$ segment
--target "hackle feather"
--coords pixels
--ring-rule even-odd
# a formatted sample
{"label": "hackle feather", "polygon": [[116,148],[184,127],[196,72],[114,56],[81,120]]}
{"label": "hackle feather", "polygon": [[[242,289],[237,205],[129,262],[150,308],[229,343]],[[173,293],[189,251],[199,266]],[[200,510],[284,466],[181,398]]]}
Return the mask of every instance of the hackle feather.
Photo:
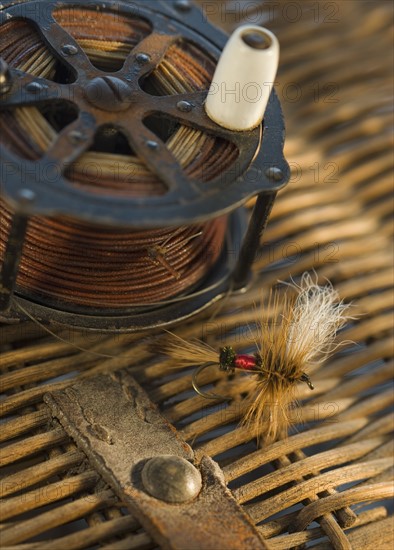
{"label": "hackle feather", "polygon": [[294,412],[290,405],[295,402],[296,386],[303,374],[308,374],[312,367],[316,368],[333,353],[338,346],[336,339],[337,331],[345,325],[349,317],[347,313],[349,306],[342,302],[330,283],[325,286],[319,286],[309,273],[304,273],[299,284],[289,284],[289,289],[297,292],[294,297],[289,296],[289,290],[282,298],[278,292],[271,292],[267,310],[273,310],[273,315],[269,320],[265,319],[263,311],[259,322],[260,330],[257,345],[262,362],[261,373],[254,377],[254,389],[250,393],[243,422],[251,428],[257,437],[263,437],[264,441],[270,442],[286,435],[291,421],[290,417]]}
{"label": "hackle feather", "polygon": [[174,360],[174,366],[178,367],[199,366],[204,363],[218,363],[218,351],[212,348],[206,343],[196,340],[188,341],[174,334],[170,333],[171,337],[164,345],[162,348],[162,352],[164,352]]}
{"label": "hackle feather", "polygon": [[[349,318],[347,311],[350,306],[343,303],[330,283],[320,287],[309,273],[304,273],[299,284],[290,283],[286,292],[271,291],[268,301],[257,315],[258,334],[255,342],[261,362],[260,372],[250,377],[250,392],[244,403],[242,423],[249,427],[257,438],[263,438],[265,442],[271,442],[286,435],[295,410],[291,406],[295,401],[297,384],[301,381],[303,374],[308,374],[312,368],[316,368],[337,349],[336,338],[337,331],[343,327]],[[198,340],[187,341],[171,333],[171,337],[162,350],[174,360],[174,367],[200,366],[205,363],[219,363],[219,351]]]}

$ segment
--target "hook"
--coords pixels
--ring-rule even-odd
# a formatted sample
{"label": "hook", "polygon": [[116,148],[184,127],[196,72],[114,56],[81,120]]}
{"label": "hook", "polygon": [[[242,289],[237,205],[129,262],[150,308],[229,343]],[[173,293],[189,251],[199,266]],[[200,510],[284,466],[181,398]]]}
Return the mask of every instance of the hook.
{"label": "hook", "polygon": [[192,384],[195,391],[201,396],[207,399],[224,400],[231,400],[231,398],[223,396],[213,393],[208,393],[201,390],[197,382],[197,378],[200,373],[204,370],[210,366],[216,364],[214,363],[205,363],[195,370],[192,377]]}
{"label": "hook", "polygon": [[309,376],[305,373],[304,372],[300,378],[301,381],[306,383],[312,391],[313,389],[314,391],[314,386]]}

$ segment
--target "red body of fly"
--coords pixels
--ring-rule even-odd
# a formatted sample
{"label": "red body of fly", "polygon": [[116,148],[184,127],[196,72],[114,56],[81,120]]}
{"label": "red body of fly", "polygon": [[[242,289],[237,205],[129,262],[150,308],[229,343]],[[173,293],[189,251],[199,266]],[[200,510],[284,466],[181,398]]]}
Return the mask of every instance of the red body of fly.
{"label": "red body of fly", "polygon": [[234,368],[244,370],[250,371],[254,371],[258,370],[259,366],[259,359],[255,356],[243,354],[237,354],[233,362]]}

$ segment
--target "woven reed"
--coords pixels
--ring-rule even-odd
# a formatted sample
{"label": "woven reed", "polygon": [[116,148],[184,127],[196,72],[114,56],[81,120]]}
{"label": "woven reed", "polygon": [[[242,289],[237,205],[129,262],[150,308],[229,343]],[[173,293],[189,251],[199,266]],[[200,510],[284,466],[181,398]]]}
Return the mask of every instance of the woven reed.
{"label": "woven reed", "polygon": [[[294,169],[292,180],[277,202],[255,267],[256,281],[248,294],[230,298],[212,321],[207,314],[178,330],[185,337],[200,337],[204,331],[212,345],[224,343],[224,335],[237,328],[231,339],[239,345],[239,335],[254,316],[253,303],[277,281],[299,276],[305,270],[315,269],[321,281],[328,277],[345,300],[353,301],[356,320],[344,330],[343,338],[355,342],[336,354],[314,377],[315,392],[302,388],[299,431],[268,447],[259,450],[245,428],[238,427],[239,409],[236,403],[243,385],[233,386],[215,369],[205,372],[203,381],[216,383],[215,391],[234,392],[234,403],[213,405],[192,392],[190,370],[173,379],[170,363],[154,356],[147,347],[157,336],[94,337],[63,331],[60,337],[73,342],[72,346],[54,339],[33,323],[2,327],[1,387],[6,396],[1,403],[2,423],[1,543],[6,549],[85,548],[137,549],[156,548],[149,536],[130,515],[59,426],[52,423],[42,399],[43,393],[70,383],[59,375],[90,376],[97,372],[128,368],[199,454],[208,454],[219,462],[235,495],[274,550],[298,547],[306,544],[320,550],[328,548],[392,548],[393,532],[388,501],[392,494],[392,400],[392,316],[391,191],[390,112],[392,71],[390,61],[392,2],[296,2],[303,14],[298,22],[288,22],[295,12],[281,10],[290,4],[283,0],[275,10],[277,17],[267,25],[278,34],[282,48],[282,66],[277,78],[288,127],[286,154]],[[257,10],[263,23],[265,10],[256,2],[226,3],[246,6],[248,23]],[[216,22],[231,30],[241,19],[222,11]],[[296,101],[283,90],[289,81],[300,85],[303,96]],[[87,347],[103,357],[77,349]]]}

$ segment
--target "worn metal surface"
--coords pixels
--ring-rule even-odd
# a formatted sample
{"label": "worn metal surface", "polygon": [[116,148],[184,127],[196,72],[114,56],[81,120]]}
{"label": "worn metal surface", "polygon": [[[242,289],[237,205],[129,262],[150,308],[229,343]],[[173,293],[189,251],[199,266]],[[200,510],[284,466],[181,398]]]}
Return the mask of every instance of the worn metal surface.
{"label": "worn metal surface", "polygon": [[[34,163],[39,174],[48,174],[49,183],[38,178],[24,176],[31,173],[33,162],[18,157],[4,147],[2,157],[9,167],[2,191],[16,210],[19,206],[18,192],[23,184],[35,192],[35,200],[30,213],[49,215],[64,214],[99,223],[137,228],[162,227],[207,220],[234,209],[259,192],[273,192],[284,186],[289,178],[289,168],[283,157],[284,125],[278,97],[273,92],[266,112],[264,126],[251,131],[235,132],[223,128],[211,121],[205,112],[204,103],[208,91],[162,96],[151,95],[142,89],[142,82],[163,60],[171,46],[180,41],[195,43],[210,57],[217,61],[226,42],[226,36],[207,22],[201,25],[202,16],[195,7],[192,12],[181,14],[174,9],[161,14],[146,2],[132,4],[115,2],[97,3],[97,9],[107,10],[112,7],[126,17],[134,17],[149,22],[152,32],[133,48],[121,69],[113,75],[105,75],[93,65],[76,39],[57,22],[54,13],[59,4],[53,0],[14,5],[0,13],[0,25],[14,18],[21,18],[37,26],[52,54],[76,74],[75,81],[64,84],[37,77],[23,71],[10,67],[13,83],[9,91],[1,97],[0,109],[7,109],[19,106],[37,106],[60,100],[71,102],[78,107],[79,116],[61,131],[56,141],[43,157]],[[115,124],[121,128],[133,151],[169,189],[163,196],[134,199],[95,195],[71,186],[65,176],[66,167],[92,146],[97,128],[106,124]],[[144,120],[153,113],[235,144],[239,152],[236,161],[207,187],[204,183],[187,177],[176,159],[162,140],[146,126]],[[283,175],[279,182],[266,176],[266,170],[272,166],[280,167]],[[189,110],[179,109],[179,101],[186,101],[193,107]],[[74,0],[63,0],[62,8],[75,6]]]}
{"label": "worn metal surface", "polygon": [[202,479],[199,470],[190,462],[183,458],[172,455],[164,455],[150,459],[146,464],[141,473],[141,477],[145,490],[152,496],[158,499],[166,502],[177,503],[186,502],[195,499],[201,491],[202,485]]}
{"label": "worn metal surface", "polygon": [[[113,74],[105,74],[94,65],[74,35],[55,18],[59,4],[54,0],[45,1],[7,2],[0,14],[0,25],[21,19],[37,27],[47,48],[58,62],[76,77],[71,82],[60,82],[40,77],[12,66],[0,68],[0,78],[6,74],[9,82],[0,98],[0,111],[23,107],[45,107],[59,101],[77,109],[78,117],[60,131],[56,139],[42,157],[34,160],[21,158],[6,146],[0,146],[5,177],[1,184],[1,192],[12,211],[31,215],[55,216],[65,214],[86,222],[141,230],[146,228],[174,226],[208,220],[233,211],[254,195],[260,193],[259,203],[265,203],[260,212],[267,216],[275,193],[289,180],[289,167],[283,156],[284,124],[278,96],[273,91],[265,114],[264,125],[252,131],[234,132],[220,127],[206,115],[204,105],[207,89],[180,94],[157,96],[144,91],[143,82],[160,64],[174,45],[183,42],[197,44],[208,60],[217,61],[227,37],[209,23],[194,4],[172,1],[111,2],[97,2],[97,11],[115,10],[120,16],[145,22],[152,32],[131,49],[122,67]],[[0,311],[8,310],[12,299],[16,303],[0,319],[9,322],[19,318],[27,319],[24,309],[36,319],[101,331],[135,331],[172,324],[188,318],[227,294],[230,288],[243,288],[249,281],[250,266],[255,254],[258,238],[268,218],[262,218],[250,226],[248,239],[242,244],[244,232],[229,230],[229,238],[233,241],[222,255],[203,288],[179,301],[167,303],[164,308],[146,312],[142,309],[112,312],[100,305],[98,311],[74,303],[65,305],[56,294],[50,299],[32,291],[26,293],[15,287],[15,279],[21,268],[18,254],[7,258],[11,280],[0,281],[5,290]],[[131,198],[108,194],[101,195],[73,185],[66,176],[68,168],[91,147],[98,129],[108,124],[121,128],[133,152],[166,186],[168,192],[163,195]],[[209,183],[188,177],[164,140],[151,131],[145,122],[151,115],[204,133],[233,144],[239,152],[239,157]],[[234,267],[232,250],[241,250],[237,263],[235,283],[231,280]],[[63,0],[61,9],[73,9],[74,0]],[[21,251],[25,241],[22,234],[14,247]],[[32,198],[27,204],[23,196],[28,192]]]}
{"label": "worn metal surface", "polygon": [[202,476],[202,490],[195,499],[181,504],[171,504],[150,496],[145,490],[141,477],[141,471],[150,458],[165,455],[174,455],[194,463],[194,452],[161,414],[142,389],[128,373],[124,371],[116,374],[104,375],[78,382],[72,387],[44,396],[54,417],[58,419],[80,449],[84,451],[92,464],[111,486],[162,548],[172,550],[185,548],[185,540],[189,549],[205,549],[208,540],[211,548],[252,549],[262,549],[267,547],[253,525],[241,509],[225,485],[221,470],[211,458],[205,456],[197,466]]}

